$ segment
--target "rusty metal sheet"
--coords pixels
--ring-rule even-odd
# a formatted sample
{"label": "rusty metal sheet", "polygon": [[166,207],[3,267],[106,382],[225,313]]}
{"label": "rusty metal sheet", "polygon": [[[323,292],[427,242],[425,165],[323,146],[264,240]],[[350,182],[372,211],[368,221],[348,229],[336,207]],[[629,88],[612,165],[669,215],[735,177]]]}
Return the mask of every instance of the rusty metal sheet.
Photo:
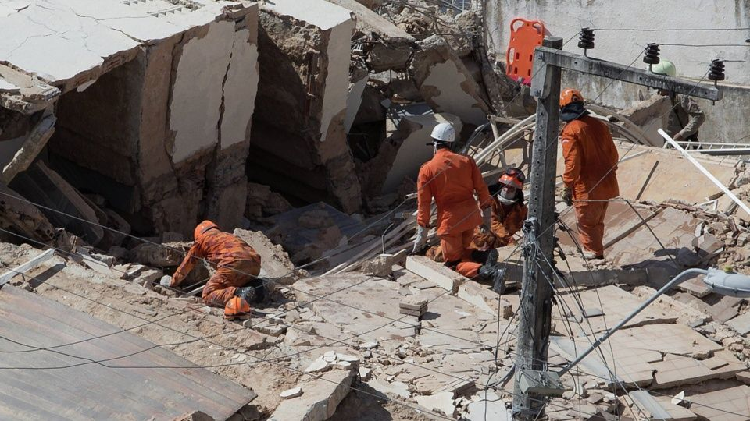
{"label": "rusty metal sheet", "polygon": [[[219,376],[141,338],[59,303],[7,285],[0,290],[0,419],[91,420],[170,420],[187,413],[200,410],[219,420],[227,418],[257,396],[254,392]],[[146,368],[116,368],[123,367],[150,367]]]}

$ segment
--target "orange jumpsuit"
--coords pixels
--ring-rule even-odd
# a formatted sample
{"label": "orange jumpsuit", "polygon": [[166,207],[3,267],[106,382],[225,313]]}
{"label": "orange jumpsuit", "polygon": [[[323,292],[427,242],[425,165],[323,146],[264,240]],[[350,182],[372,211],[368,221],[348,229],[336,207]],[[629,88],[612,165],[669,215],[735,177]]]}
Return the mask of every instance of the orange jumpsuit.
{"label": "orange jumpsuit", "polygon": [[[477,228],[474,232],[471,245],[471,249],[484,250],[506,246],[513,243],[512,236],[516,233],[521,230],[523,223],[527,217],[528,211],[527,206],[521,203],[515,203],[509,206],[502,205],[497,200],[493,198],[492,205],[492,225],[489,233],[483,233]],[[445,261],[440,245],[429,249],[426,255],[436,261]]]}
{"label": "orange jumpsuit", "polygon": [[609,130],[605,123],[587,115],[566,124],[561,134],[562,151],[565,162],[565,170],[563,174],[563,180],[567,187],[571,189],[578,223],[580,241],[585,249],[599,256],[603,256],[604,219],[608,205],[607,200],[619,196],[619,187],[616,176],[616,170],[619,156]]}
{"label": "orange jumpsuit", "polygon": [[193,268],[198,258],[205,258],[217,270],[207,283],[202,293],[202,298],[207,305],[222,307],[234,296],[236,287],[241,287],[248,284],[259,274],[261,265],[261,258],[248,244],[231,234],[222,232],[217,229],[212,229],[199,235],[183,261],[173,276],[172,287],[179,285]]}
{"label": "orange jumpsuit", "polygon": [[503,247],[513,243],[512,236],[522,229],[523,223],[526,219],[528,214],[528,209],[526,205],[517,202],[508,206],[502,204],[493,197],[492,204],[492,217],[491,234],[483,234],[477,229],[472,243],[472,247],[480,250]]}
{"label": "orange jumpsuit", "polygon": [[[481,264],[470,261],[471,252],[470,247],[474,231],[482,222],[480,207],[485,208],[490,206],[491,198],[487,187],[476,164],[472,158],[451,152],[447,149],[439,149],[433,158],[421,167],[417,183],[418,201],[418,210],[417,223],[423,227],[429,227],[431,201],[434,197],[437,208],[437,233],[441,241],[441,246],[446,262],[453,264],[457,262],[456,270],[463,275],[470,278],[476,277]],[[475,190],[479,197],[479,207],[474,196]]]}

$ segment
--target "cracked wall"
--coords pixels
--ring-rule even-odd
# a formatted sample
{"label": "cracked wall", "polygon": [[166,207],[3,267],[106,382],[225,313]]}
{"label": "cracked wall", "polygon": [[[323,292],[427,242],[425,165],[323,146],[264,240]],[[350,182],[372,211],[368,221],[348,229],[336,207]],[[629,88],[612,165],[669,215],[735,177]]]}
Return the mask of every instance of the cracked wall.
{"label": "cracked wall", "polygon": [[55,168],[82,191],[93,191],[105,197],[113,207],[127,216],[135,231],[143,233],[172,231],[190,234],[199,219],[210,218],[228,229],[241,223],[247,192],[245,170],[254,97],[258,81],[257,20],[258,6],[253,5],[160,41],[139,50],[135,59],[105,74],[95,83],[82,92],[73,91],[62,96],[58,110],[60,129],[51,144],[51,160]]}
{"label": "cracked wall", "polygon": [[361,190],[354,169],[354,162],[346,140],[345,122],[347,101],[349,97],[349,80],[348,73],[351,50],[350,46],[354,25],[349,11],[332,4],[318,0],[307,2],[303,5],[290,0],[280,0],[263,7],[261,13],[259,38],[260,60],[260,80],[256,110],[253,119],[252,140],[247,172],[250,180],[269,185],[297,203],[327,201],[350,213],[358,210],[361,205]]}

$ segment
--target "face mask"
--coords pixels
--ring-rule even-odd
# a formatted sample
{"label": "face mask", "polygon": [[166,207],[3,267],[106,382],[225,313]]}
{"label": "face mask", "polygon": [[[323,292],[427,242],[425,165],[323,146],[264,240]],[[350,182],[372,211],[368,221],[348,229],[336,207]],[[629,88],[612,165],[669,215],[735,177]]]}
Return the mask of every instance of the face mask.
{"label": "face mask", "polygon": [[515,188],[504,186],[496,196],[499,202],[503,204],[508,205],[515,203],[516,194],[516,190]]}

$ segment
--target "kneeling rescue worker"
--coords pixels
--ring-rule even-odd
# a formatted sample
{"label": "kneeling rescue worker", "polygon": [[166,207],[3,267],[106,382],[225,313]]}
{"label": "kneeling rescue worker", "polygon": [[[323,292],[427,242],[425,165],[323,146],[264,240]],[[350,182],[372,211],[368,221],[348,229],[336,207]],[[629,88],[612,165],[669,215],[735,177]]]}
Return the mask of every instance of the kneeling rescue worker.
{"label": "kneeling rescue worker", "polygon": [[[505,272],[497,267],[497,250],[481,253],[470,248],[475,229],[481,225],[482,232],[487,232],[491,223],[491,200],[488,189],[475,162],[472,158],[452,152],[450,148],[455,143],[455,130],[450,123],[440,123],[431,132],[434,157],[420,168],[417,184],[418,205],[417,232],[412,252],[416,254],[424,250],[427,240],[427,228],[430,222],[431,200],[435,199],[437,210],[437,233],[445,260],[445,265],[469,278],[489,281],[493,283],[496,291],[503,292]],[[475,190],[479,198],[479,204],[474,196]]]}
{"label": "kneeling rescue worker", "polygon": [[576,213],[580,242],[584,250],[584,258],[589,259],[603,259],[604,220],[610,199],[619,196],[619,187],[616,176],[616,172],[619,156],[607,125],[601,121],[590,116],[584,105],[584,98],[578,90],[566,89],[561,92],[560,101],[561,112],[560,117],[566,124],[562,131],[561,141],[565,167],[562,179],[565,185],[562,196],[568,206],[573,205]]}
{"label": "kneeling rescue worker", "polygon": [[194,235],[195,241],[181,264],[172,277],[170,287],[178,287],[193,268],[198,259],[205,259],[217,270],[207,283],[202,293],[202,297],[205,304],[216,307],[224,307],[225,318],[231,319],[250,312],[250,301],[261,301],[265,296],[265,287],[262,279],[258,278],[261,266],[261,258],[252,247],[234,235],[220,231],[218,226],[210,221],[203,221],[195,229]]}
{"label": "kneeling rescue worker", "polygon": [[482,233],[477,229],[471,247],[482,250],[507,246],[514,243],[513,236],[520,231],[528,214],[528,208],[524,203],[523,186],[525,179],[523,172],[518,168],[508,168],[500,177],[497,184],[489,188],[492,198],[492,218],[490,232]]}

